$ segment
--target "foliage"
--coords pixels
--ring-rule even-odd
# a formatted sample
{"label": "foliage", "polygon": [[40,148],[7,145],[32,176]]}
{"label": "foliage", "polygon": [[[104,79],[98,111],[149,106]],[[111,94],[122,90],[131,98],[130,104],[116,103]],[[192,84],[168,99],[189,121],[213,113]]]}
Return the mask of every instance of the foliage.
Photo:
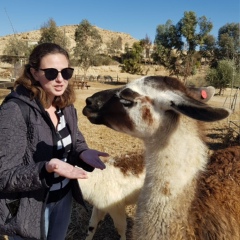
{"label": "foliage", "polygon": [[41,36],[39,41],[39,45],[41,43],[49,42],[58,44],[63,47],[63,48],[68,49],[70,44],[70,41],[63,31],[60,30],[57,26],[55,21],[51,18],[50,18],[46,24],[45,22],[41,28],[40,27]]}
{"label": "foliage", "polygon": [[221,94],[223,89],[224,90],[227,87],[240,86],[240,77],[239,72],[236,71],[236,68],[234,62],[230,60],[223,60],[219,61],[216,68],[213,68],[209,69],[209,71],[206,76],[206,81],[211,85],[219,89],[219,94]]}
{"label": "foliage", "polygon": [[98,56],[97,54],[93,60],[93,66],[97,66],[108,65],[112,65],[116,64],[112,59],[112,58],[103,54],[98,54]]}
{"label": "foliage", "polygon": [[[13,35],[9,40],[3,52],[6,55],[1,59],[10,62],[15,62],[19,61],[20,58],[28,58],[28,57],[35,45],[29,45],[27,41],[22,40],[18,39],[16,35]],[[41,36],[38,43],[51,42],[56,43],[67,49],[70,44],[70,40],[66,37],[65,33],[60,30],[57,26],[54,20],[50,18],[48,22],[43,24],[43,25],[40,30],[41,34]]]}
{"label": "foliage", "polygon": [[157,27],[157,31],[155,39],[155,47],[154,52],[152,56],[155,61],[164,66],[169,70],[172,75],[183,76],[184,80],[189,76],[194,73],[196,62],[195,52],[197,47],[201,45],[209,32],[211,31],[212,27],[212,23],[204,16],[197,18],[195,12],[190,11],[188,12],[184,12],[184,16],[175,26],[170,19],[164,25],[160,25]]}
{"label": "foliage", "polygon": [[144,51],[144,55],[143,53],[144,58],[148,59],[149,61],[150,59],[150,49],[152,45],[152,42],[148,36],[147,34],[145,38],[140,40],[140,44],[142,47]]}
{"label": "foliage", "polygon": [[135,42],[132,47],[133,48],[129,48],[126,44],[125,49],[125,54],[122,55],[123,63],[121,66],[123,72],[127,72],[133,74],[139,74],[142,72],[141,65],[143,48],[140,42]]}
{"label": "foliage", "polygon": [[83,68],[85,75],[89,67],[94,65],[94,60],[96,56],[100,53],[100,48],[102,41],[102,39],[99,33],[96,28],[93,27],[87,20],[83,20],[78,26],[75,31],[75,36],[76,46],[74,49],[74,57],[78,64],[80,66]]}
{"label": "foliage", "polygon": [[122,47],[122,38],[120,36],[116,39],[113,39],[112,37],[111,41],[108,42],[107,45],[108,54],[111,56],[117,56],[121,53],[123,45]]}
{"label": "foliage", "polygon": [[236,66],[240,67],[239,66],[240,58],[239,60],[240,54],[240,39],[239,24],[237,23],[228,23],[221,27],[218,32],[218,39],[216,39],[211,35],[207,35],[204,39],[203,43],[200,47],[200,51],[201,55],[205,58],[205,63],[207,63],[211,65],[212,66],[216,65],[219,60],[227,59],[236,61],[235,62]]}
{"label": "foliage", "polygon": [[168,20],[166,23],[157,27],[155,41],[155,46],[154,51],[152,55],[154,61],[162,65],[168,69],[172,74],[176,73],[176,69],[175,68],[177,64],[179,51],[182,49],[183,45],[181,38],[177,29],[177,26],[174,26],[171,20]]}
{"label": "foliage", "polygon": [[203,42],[200,48],[199,52],[204,59],[205,59],[205,63],[209,63],[211,64],[214,60],[216,56],[217,47],[217,43],[215,37],[212,35],[208,34],[203,40]]}
{"label": "foliage", "polygon": [[[186,12],[184,13],[184,17],[180,20],[179,25],[179,29],[181,33],[182,36],[186,38],[187,46],[187,51],[191,53],[195,51],[196,47],[202,44],[204,39],[211,30],[213,26],[211,22],[207,20],[208,19],[204,16],[203,16],[197,19],[197,17],[195,13],[191,11],[190,12]],[[199,28],[199,32],[197,34],[197,28]]]}
{"label": "foliage", "polygon": [[14,63],[19,61],[21,59],[26,58],[29,56],[30,52],[31,49],[28,47],[28,43],[25,41],[18,39],[14,34],[8,41],[3,51],[4,55],[5,55],[3,59],[2,57],[2,60],[10,63]]}
{"label": "foliage", "polygon": [[138,63],[133,59],[126,59],[123,61],[123,65],[121,65],[122,72],[126,72],[132,74],[140,74],[142,71],[141,65]]}
{"label": "foliage", "polygon": [[240,36],[239,23],[228,23],[221,27],[218,32],[218,42],[221,58],[233,59],[236,58],[237,52],[239,55],[240,51]]}

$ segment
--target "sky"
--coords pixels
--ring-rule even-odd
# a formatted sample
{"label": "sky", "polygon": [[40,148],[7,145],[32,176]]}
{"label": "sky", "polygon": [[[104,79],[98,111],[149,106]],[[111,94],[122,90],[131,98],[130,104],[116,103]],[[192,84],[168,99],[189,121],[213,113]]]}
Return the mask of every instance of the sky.
{"label": "sky", "polygon": [[240,0],[168,0],[164,1],[158,0],[40,0],[36,1],[30,0],[0,0],[0,36],[31,31],[40,29],[51,18],[56,22],[57,26],[74,25],[80,24],[82,20],[86,19],[94,26],[107,30],[126,33],[139,40],[148,36],[153,43],[155,38],[157,26],[165,23],[170,19],[175,24],[183,17],[185,11],[194,11],[198,17],[204,16],[213,23],[213,28],[211,34],[217,37],[219,28],[228,23],[240,23]]}

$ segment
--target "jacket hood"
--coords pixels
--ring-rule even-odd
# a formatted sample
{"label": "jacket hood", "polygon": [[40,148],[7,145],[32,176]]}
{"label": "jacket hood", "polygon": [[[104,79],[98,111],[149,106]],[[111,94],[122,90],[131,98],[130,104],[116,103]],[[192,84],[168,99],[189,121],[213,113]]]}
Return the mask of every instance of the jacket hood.
{"label": "jacket hood", "polygon": [[41,111],[35,99],[32,99],[31,101],[30,94],[31,92],[23,86],[21,85],[20,85],[16,88],[17,89],[13,91],[8,95],[7,95],[5,99],[6,101],[12,98],[16,98],[19,99],[27,104],[33,108],[34,108],[39,111],[41,112]]}

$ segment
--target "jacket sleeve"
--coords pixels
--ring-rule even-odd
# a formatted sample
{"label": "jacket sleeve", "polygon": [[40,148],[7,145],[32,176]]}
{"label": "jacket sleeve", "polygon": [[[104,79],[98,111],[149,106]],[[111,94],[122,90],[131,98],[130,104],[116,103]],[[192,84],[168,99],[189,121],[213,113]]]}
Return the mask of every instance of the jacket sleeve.
{"label": "jacket sleeve", "polygon": [[22,192],[31,191],[43,188],[43,183],[40,177],[40,173],[43,166],[46,163],[44,162],[35,163],[32,158],[32,155],[28,148],[27,131],[27,126],[24,119],[21,111],[19,107],[16,103],[12,102],[6,102],[1,106],[0,113],[0,192]]}

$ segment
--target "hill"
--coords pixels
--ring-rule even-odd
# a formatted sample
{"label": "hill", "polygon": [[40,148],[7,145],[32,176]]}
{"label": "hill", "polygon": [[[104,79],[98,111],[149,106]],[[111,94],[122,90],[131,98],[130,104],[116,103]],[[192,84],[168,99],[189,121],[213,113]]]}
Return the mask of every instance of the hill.
{"label": "hill", "polygon": [[[139,75],[134,75],[126,73],[122,73],[120,67],[116,65],[111,66],[90,67],[86,75],[92,75],[95,77],[99,75],[110,75],[115,78],[117,77],[121,80],[126,80],[126,78],[132,79],[133,78],[139,77]],[[120,37],[122,38],[122,42],[123,48],[127,42],[130,47],[135,42],[140,40],[134,38],[129,34],[121,32],[116,32],[99,28],[95,26],[102,38],[103,42],[101,48],[105,49],[109,41],[118,39]],[[39,41],[41,35],[40,30],[31,31],[20,33],[15,34],[15,36],[13,34],[0,37],[0,55],[3,55],[3,50],[10,38],[15,37],[19,39],[26,41],[29,43],[34,43]],[[70,48],[73,48],[75,46],[75,42],[74,38],[75,30],[78,25],[68,25],[64,26],[57,27],[66,34],[70,41]],[[13,67],[11,64],[0,62],[0,78],[5,78],[9,79],[15,75]],[[143,66],[144,73],[148,71],[148,74],[156,75],[161,74],[167,75],[168,73],[163,67],[157,66]],[[83,70],[79,68],[75,67],[75,74],[83,74]]]}
{"label": "hill", "polygon": [[[103,41],[102,48],[102,49],[106,49],[106,44],[113,39],[115,40],[121,37],[122,39],[123,47],[127,42],[130,46],[135,42],[139,40],[134,38],[129,34],[120,32],[116,32],[99,28],[95,26],[101,36]],[[15,37],[22,40],[31,43],[37,42],[40,38],[41,35],[40,30],[34,30],[34,31],[19,33],[15,34],[15,36],[13,34],[0,37],[0,55],[4,54],[3,53],[3,49],[6,47],[5,46],[10,38]],[[58,27],[60,30],[64,32],[69,39],[70,41],[70,48],[74,47],[75,46],[75,42],[74,38],[75,30],[76,29],[78,25],[65,25],[67,26],[62,26]]]}

